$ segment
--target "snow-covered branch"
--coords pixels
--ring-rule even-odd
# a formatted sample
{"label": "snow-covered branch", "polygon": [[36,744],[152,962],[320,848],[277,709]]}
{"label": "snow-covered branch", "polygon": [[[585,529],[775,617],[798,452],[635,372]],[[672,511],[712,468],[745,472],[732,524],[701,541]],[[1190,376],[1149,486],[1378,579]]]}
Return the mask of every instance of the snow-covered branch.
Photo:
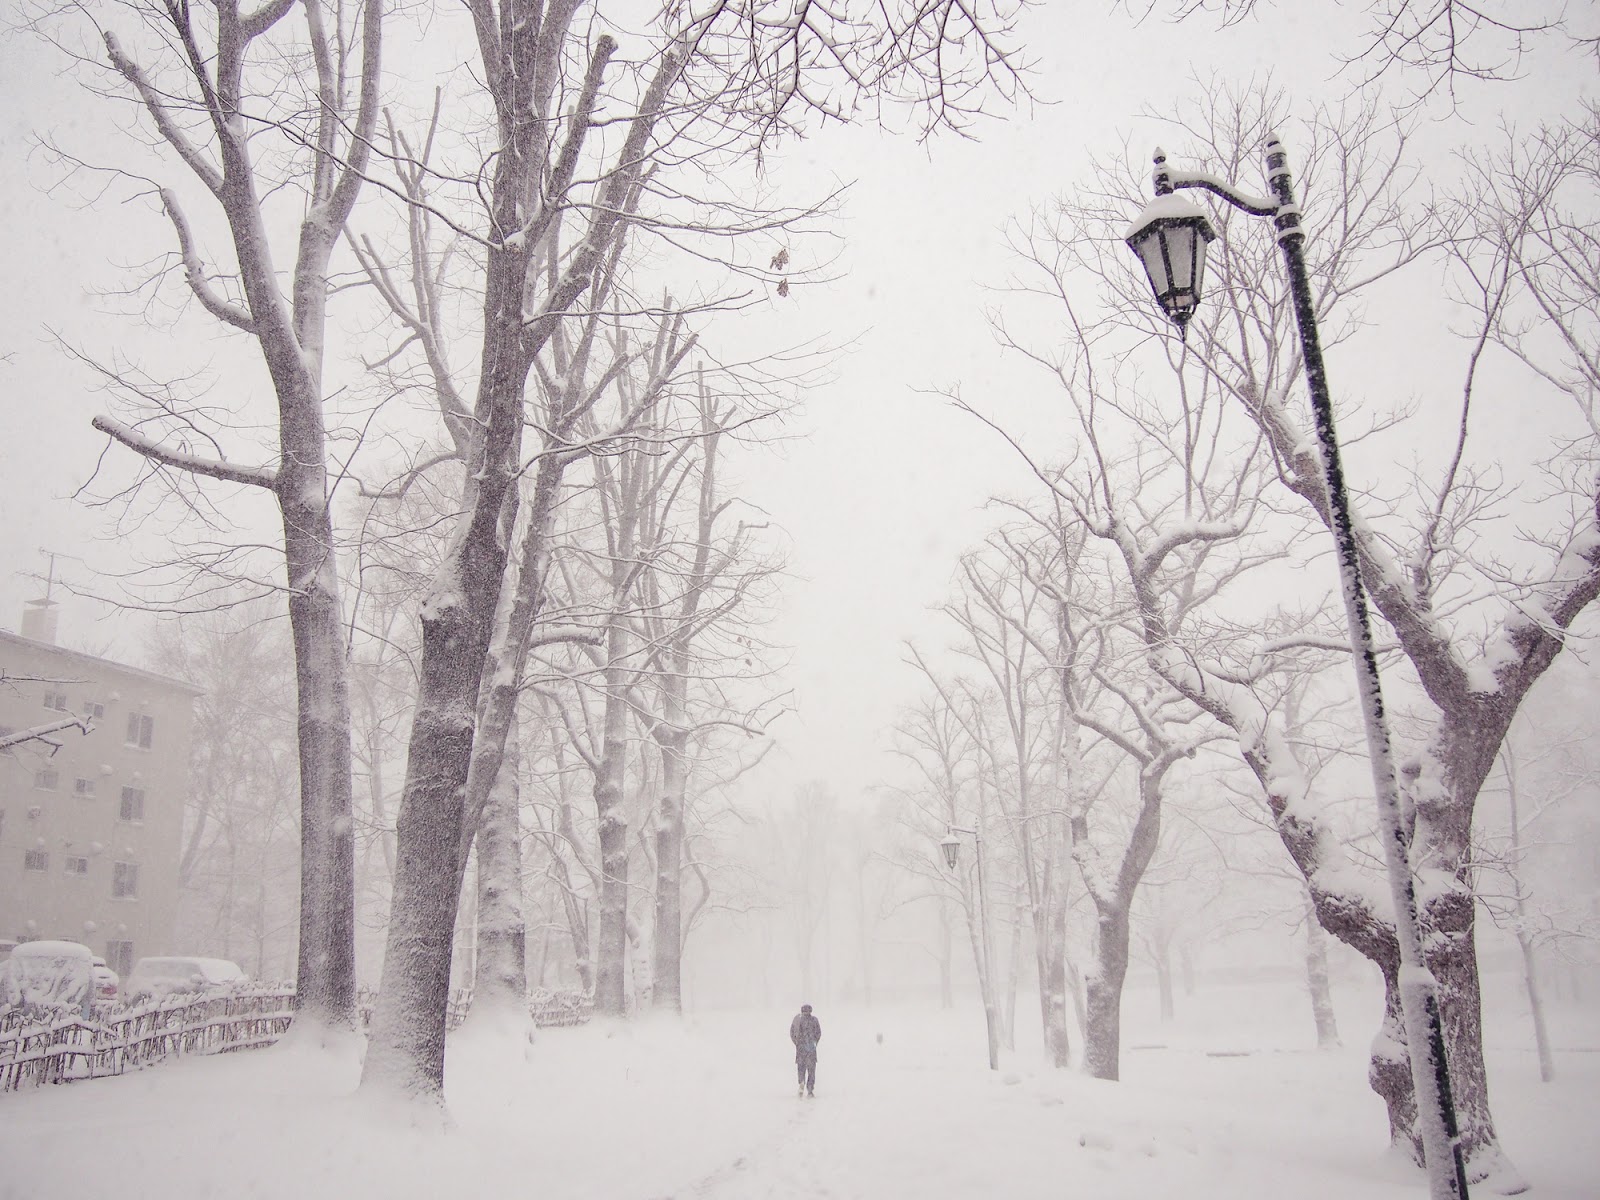
{"label": "snow-covered branch", "polygon": [[160,194],[164,208],[177,236],[187,283],[191,291],[209,313],[228,324],[250,334],[257,332],[254,320],[248,311],[219,294],[211,287],[195,244],[188,221],[182,211],[175,192],[167,188],[161,188]]}
{"label": "snow-covered branch", "polygon": [[0,734],[0,752],[30,741],[44,741],[52,747],[51,754],[60,746],[49,740],[49,735],[72,728],[77,728],[84,734],[91,732],[93,727],[91,718],[84,716],[68,716],[27,729],[4,734]]}
{"label": "snow-covered branch", "polygon": [[132,449],[144,457],[159,464],[194,474],[275,491],[278,483],[277,473],[270,468],[238,466],[221,461],[207,459],[186,451],[169,449],[119,421],[103,416],[96,416],[92,421],[93,427]]}
{"label": "snow-covered branch", "polygon": [[108,30],[102,35],[112,65],[135,89],[162,137],[214,195],[220,196],[223,188],[222,172],[209,161],[172,119],[168,109],[170,101],[152,85],[139,66],[126,55],[114,33]]}

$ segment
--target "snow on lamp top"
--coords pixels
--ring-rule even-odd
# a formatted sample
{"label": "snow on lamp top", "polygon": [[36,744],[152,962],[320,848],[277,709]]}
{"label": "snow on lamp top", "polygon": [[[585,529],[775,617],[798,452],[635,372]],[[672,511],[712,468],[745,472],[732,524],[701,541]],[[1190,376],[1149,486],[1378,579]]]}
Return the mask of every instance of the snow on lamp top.
{"label": "snow on lamp top", "polygon": [[1217,237],[1206,212],[1196,205],[1169,192],[1155,197],[1128,228],[1124,239],[1139,257],[1156,298],[1171,320],[1183,330],[1201,299],[1207,245]]}

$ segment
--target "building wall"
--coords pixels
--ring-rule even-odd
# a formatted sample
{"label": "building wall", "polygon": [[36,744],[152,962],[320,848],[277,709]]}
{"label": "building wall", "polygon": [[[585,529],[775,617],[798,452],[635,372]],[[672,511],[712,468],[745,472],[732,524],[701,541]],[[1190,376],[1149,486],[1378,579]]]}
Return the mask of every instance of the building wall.
{"label": "building wall", "polygon": [[0,729],[24,731],[70,714],[94,715],[88,735],[73,728],[50,736],[60,749],[35,741],[0,751],[0,939],[58,938],[85,943],[121,972],[140,956],[182,952],[171,940],[178,897],[182,825],[188,790],[194,688],[175,680],[0,630]]}

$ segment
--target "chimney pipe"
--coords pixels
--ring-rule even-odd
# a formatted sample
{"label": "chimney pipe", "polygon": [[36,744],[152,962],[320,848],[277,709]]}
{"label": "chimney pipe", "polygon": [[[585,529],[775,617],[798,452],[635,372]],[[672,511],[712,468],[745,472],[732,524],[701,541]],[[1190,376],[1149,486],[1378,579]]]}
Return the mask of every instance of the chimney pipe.
{"label": "chimney pipe", "polygon": [[36,641],[55,644],[57,639],[58,615],[56,602],[49,600],[28,601],[23,613],[21,632],[22,636]]}

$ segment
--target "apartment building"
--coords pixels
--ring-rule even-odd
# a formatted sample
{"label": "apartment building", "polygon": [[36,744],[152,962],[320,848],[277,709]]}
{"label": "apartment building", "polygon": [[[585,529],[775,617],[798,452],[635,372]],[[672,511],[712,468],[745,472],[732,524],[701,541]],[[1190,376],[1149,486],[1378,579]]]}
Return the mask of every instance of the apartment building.
{"label": "apartment building", "polygon": [[0,631],[0,734],[35,729],[74,714],[91,718],[89,733],[69,729],[0,750],[0,940],[63,939],[87,944],[122,974],[141,956],[181,951],[170,943],[178,899],[182,824],[188,790],[194,687],[177,680],[55,645],[53,612],[36,606],[26,612],[21,635]]}

